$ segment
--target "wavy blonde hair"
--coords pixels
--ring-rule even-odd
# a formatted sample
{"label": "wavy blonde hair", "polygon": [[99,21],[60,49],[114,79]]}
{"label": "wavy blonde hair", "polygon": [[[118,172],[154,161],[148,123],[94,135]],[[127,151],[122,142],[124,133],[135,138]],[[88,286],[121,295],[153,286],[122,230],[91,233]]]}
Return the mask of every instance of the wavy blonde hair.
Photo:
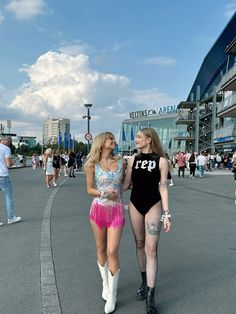
{"label": "wavy blonde hair", "polygon": [[[96,136],[93,141],[92,144],[90,152],[87,157],[87,161],[85,165],[85,167],[89,165],[89,166],[94,165],[100,161],[102,150],[104,144],[109,137],[114,137],[114,135],[110,132],[103,132]],[[111,155],[112,159],[114,156],[114,152],[112,152]]]}
{"label": "wavy blonde hair", "polygon": [[150,138],[151,140],[150,147],[152,151],[156,154],[161,157],[165,157],[165,156],[160,139],[156,131],[152,128],[144,128],[140,130],[145,136]]}
{"label": "wavy blonde hair", "polygon": [[47,155],[49,155],[53,153],[53,152],[52,148],[48,148],[46,149],[44,154]]}

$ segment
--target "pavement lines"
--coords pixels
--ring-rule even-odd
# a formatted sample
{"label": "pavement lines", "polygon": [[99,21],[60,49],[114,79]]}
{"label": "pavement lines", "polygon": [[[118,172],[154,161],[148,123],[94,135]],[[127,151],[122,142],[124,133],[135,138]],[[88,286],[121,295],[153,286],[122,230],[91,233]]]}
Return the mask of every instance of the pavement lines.
{"label": "pavement lines", "polygon": [[[58,190],[58,187],[53,190],[51,195],[45,208],[44,214],[42,222],[41,232],[40,255],[40,268],[41,272],[40,281],[41,290],[42,310],[42,314],[62,314],[61,309],[59,297],[56,282],[55,274],[54,265],[51,246],[51,227],[50,223],[51,217],[51,211],[54,199]],[[61,183],[63,184],[66,179]]]}

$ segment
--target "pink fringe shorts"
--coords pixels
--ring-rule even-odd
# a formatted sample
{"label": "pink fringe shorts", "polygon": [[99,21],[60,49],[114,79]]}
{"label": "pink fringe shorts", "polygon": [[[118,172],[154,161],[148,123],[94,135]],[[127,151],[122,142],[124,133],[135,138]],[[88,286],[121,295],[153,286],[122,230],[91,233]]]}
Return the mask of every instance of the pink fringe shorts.
{"label": "pink fringe shorts", "polygon": [[95,222],[101,230],[103,227],[110,228],[110,227],[115,228],[124,226],[125,222],[125,213],[124,206],[122,203],[118,203],[114,205],[105,205],[98,203],[95,199],[92,203],[89,216],[91,220]]}

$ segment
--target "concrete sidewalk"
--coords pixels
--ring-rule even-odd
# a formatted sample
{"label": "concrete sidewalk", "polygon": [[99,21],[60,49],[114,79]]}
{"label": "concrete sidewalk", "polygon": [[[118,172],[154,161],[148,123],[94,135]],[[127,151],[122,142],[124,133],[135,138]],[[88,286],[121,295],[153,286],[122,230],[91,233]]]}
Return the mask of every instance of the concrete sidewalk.
{"label": "concrete sidewalk", "polygon": [[[86,194],[85,174],[79,173],[76,178],[60,177],[60,184],[57,188],[47,189],[44,183],[44,172],[40,169],[23,168],[11,171],[15,195],[15,207],[17,215],[21,215],[24,220],[20,223],[0,228],[1,254],[1,265],[0,314],[33,314],[44,313],[83,314],[104,313],[104,303],[101,298],[101,281],[96,262],[95,244],[89,222],[89,209],[92,199]],[[235,269],[236,207],[234,203],[234,188],[233,175],[208,175],[201,180],[191,180],[187,177],[183,179],[175,176],[174,181],[175,185],[169,189],[170,199],[170,207],[173,217],[173,231],[169,234],[162,234],[159,251],[159,270],[158,283],[156,292],[159,312],[165,314],[196,314],[200,313],[229,314],[235,313],[236,300],[235,295],[236,284],[233,274]],[[127,211],[127,218],[120,250],[121,268],[117,308],[116,313],[128,314],[145,313],[145,303],[135,301],[135,291],[140,282],[133,237]],[[0,219],[5,217],[5,206],[2,194],[0,194]],[[129,192],[124,195],[126,205],[128,204]]]}

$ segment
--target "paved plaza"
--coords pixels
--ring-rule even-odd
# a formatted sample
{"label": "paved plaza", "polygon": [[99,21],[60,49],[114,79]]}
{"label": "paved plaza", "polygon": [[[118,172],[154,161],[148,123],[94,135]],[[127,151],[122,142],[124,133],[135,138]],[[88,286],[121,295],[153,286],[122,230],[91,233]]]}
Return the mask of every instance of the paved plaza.
{"label": "paved plaza", "polygon": [[[1,260],[0,277],[1,286],[0,293],[0,314],[36,314],[43,313],[60,314],[103,314],[104,304],[101,298],[101,281],[96,262],[95,244],[89,222],[88,215],[92,198],[87,195],[85,177],[84,173],[77,173],[77,178],[60,177],[58,187],[49,189],[45,187],[43,169],[22,168],[10,170],[14,191],[15,210],[17,215],[22,216],[22,222],[16,224],[0,227]],[[174,186],[169,188],[170,206],[173,218],[173,228],[171,233],[167,234],[162,233],[159,250],[159,274],[156,295],[159,313],[166,314],[236,314],[236,281],[235,277],[236,253],[236,206],[234,202],[234,186],[233,175],[229,170],[209,173],[202,179],[179,178],[173,174]],[[127,211],[127,218],[120,250],[121,270],[116,314],[145,314],[145,303],[135,300],[135,291],[141,281],[136,259],[134,242]],[[0,198],[0,218],[6,223],[5,203],[2,192]],[[128,204],[130,191],[124,194],[125,204]]]}

